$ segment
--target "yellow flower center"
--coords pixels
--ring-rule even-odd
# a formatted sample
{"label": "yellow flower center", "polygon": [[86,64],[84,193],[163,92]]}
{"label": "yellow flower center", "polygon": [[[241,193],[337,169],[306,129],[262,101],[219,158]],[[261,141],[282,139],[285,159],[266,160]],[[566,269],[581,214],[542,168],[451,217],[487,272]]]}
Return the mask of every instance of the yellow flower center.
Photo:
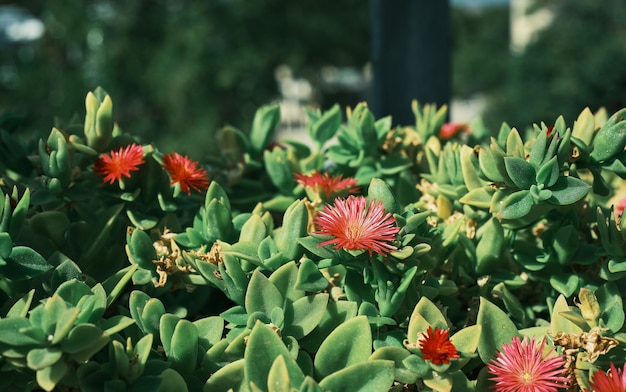
{"label": "yellow flower center", "polygon": [[521,374],[521,379],[524,384],[527,385],[531,385],[533,381],[533,377],[532,376],[529,372],[525,371]]}

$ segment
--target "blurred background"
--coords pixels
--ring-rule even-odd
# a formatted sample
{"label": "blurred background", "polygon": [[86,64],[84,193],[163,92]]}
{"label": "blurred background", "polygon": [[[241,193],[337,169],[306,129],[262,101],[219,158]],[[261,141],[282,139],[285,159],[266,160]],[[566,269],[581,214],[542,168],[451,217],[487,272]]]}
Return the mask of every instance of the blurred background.
{"label": "blurred background", "polygon": [[[177,150],[198,159],[215,148],[210,138],[214,131],[228,124],[247,131],[256,107],[270,102],[282,102],[283,131],[302,129],[307,119],[301,105],[327,108],[336,102],[346,107],[369,99],[372,82],[371,50],[372,26],[375,19],[368,1],[336,0],[331,2],[276,0],[251,1],[237,0],[147,0],[129,1],[94,0],[32,1],[0,1],[0,113],[4,124],[20,123],[20,129],[37,137],[48,134],[53,124],[66,124],[76,115],[82,120],[85,94],[100,84],[113,98],[115,117],[122,129],[165,151]],[[502,121],[521,128],[541,121],[551,124],[559,113],[571,124],[586,105],[594,111],[603,105],[610,112],[626,106],[626,1],[620,0],[450,0],[450,45],[440,49],[451,54],[451,121],[471,121],[479,116],[496,132]]]}

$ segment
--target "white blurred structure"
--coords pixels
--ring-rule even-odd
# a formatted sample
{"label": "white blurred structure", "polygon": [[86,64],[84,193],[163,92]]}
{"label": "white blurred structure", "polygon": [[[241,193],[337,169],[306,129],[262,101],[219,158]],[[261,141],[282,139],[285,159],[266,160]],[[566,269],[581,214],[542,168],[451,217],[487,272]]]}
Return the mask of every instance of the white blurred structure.
{"label": "white blurred structure", "polygon": [[547,8],[540,8],[529,14],[529,8],[533,0],[511,0],[510,5],[510,48],[513,53],[522,53],[530,42],[536,37],[539,32],[550,25],[554,17],[553,12]]}

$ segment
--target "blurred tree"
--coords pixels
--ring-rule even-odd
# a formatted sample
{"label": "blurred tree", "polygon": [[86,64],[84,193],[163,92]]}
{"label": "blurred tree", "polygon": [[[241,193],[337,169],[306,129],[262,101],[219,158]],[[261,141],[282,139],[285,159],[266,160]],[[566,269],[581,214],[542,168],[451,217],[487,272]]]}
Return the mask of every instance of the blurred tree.
{"label": "blurred tree", "polygon": [[581,110],[588,106],[594,111],[603,105],[610,113],[626,106],[626,22],[626,3],[622,0],[607,0],[600,2],[577,0],[541,0],[535,6],[547,6],[555,13],[552,24],[540,33],[535,41],[530,43],[521,55],[512,55],[508,63],[507,78],[500,89],[493,94],[485,118],[487,123],[495,126],[505,120],[512,126],[523,127],[543,121],[549,124],[555,120],[556,115],[563,114],[567,121],[573,121]]}
{"label": "blurred tree", "polygon": [[369,60],[369,9],[361,3],[349,0],[339,0],[324,4],[311,0],[293,2],[285,0],[244,1],[240,0],[203,1],[181,0],[146,0],[129,2],[102,0],[56,2],[38,0],[21,5],[44,22],[46,29],[44,37],[37,42],[3,47],[0,56],[0,69],[13,75],[6,83],[0,76],[0,109],[24,114],[24,125],[33,131],[48,132],[55,113],[67,120],[76,112],[82,117],[83,94],[101,84],[114,98],[115,117],[122,127],[157,144],[163,151],[177,149],[198,157],[212,151],[211,134],[227,122],[246,130],[257,106],[279,98],[273,72],[279,64],[287,64],[298,74],[315,82],[321,65],[362,66]]}
{"label": "blurred tree", "polygon": [[509,56],[509,7],[501,5],[477,8],[452,7],[452,15],[453,89],[455,97],[466,98],[478,93],[487,94],[501,87],[506,75]]}

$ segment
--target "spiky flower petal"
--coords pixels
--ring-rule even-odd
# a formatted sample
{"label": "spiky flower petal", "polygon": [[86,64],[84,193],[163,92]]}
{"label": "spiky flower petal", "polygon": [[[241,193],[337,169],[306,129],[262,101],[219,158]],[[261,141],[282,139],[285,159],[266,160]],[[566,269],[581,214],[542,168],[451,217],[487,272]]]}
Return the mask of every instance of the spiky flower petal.
{"label": "spiky flower petal", "polygon": [[592,391],[586,390],[586,392],[622,392],[626,391],[626,363],[622,369],[617,369],[612,361],[610,364],[610,371],[605,373],[604,371],[596,371],[591,377],[590,384]]}
{"label": "spiky flower petal", "polygon": [[178,184],[180,185],[180,190],[189,194],[191,193],[191,189],[201,192],[203,190],[207,189],[209,184],[206,170],[198,167],[198,163],[192,160],[175,152],[173,153],[164,154],[162,160],[163,166],[170,176],[171,181],[171,185]]}
{"label": "spiky flower petal", "polygon": [[504,344],[501,351],[497,355],[487,366],[489,373],[495,377],[489,378],[497,383],[492,389],[498,392],[556,392],[560,389],[568,386],[569,378],[563,376],[565,361],[564,357],[555,353],[553,348],[546,352],[546,341],[544,337],[538,347],[534,336],[530,341],[526,336],[521,342],[519,337],[515,337],[510,344]]}
{"label": "spiky flower petal", "polygon": [[325,205],[323,210],[319,212],[315,220],[315,224],[318,229],[316,234],[329,235],[333,238],[323,242],[319,246],[333,245],[335,249],[356,250],[367,250],[371,256],[374,252],[383,256],[398,248],[391,244],[395,239],[400,228],[395,225],[395,218],[389,213],[385,211],[382,202],[372,201],[369,205],[364,197],[351,196],[346,199],[336,198],[333,206]]}
{"label": "spiky flower petal", "polygon": [[422,333],[420,340],[418,341],[423,359],[431,361],[434,365],[445,364],[449,364],[451,359],[459,359],[459,354],[455,346],[449,339],[449,331],[446,329],[437,328],[433,329],[430,325],[426,333]]}
{"label": "spiky flower petal", "polygon": [[142,147],[133,143],[125,148],[121,146],[118,152],[113,150],[108,154],[104,154],[94,162],[93,169],[97,174],[104,176],[103,181],[104,183],[108,182],[112,185],[115,181],[120,180],[124,177],[131,178],[131,171],[137,171],[139,166],[144,163],[143,156],[144,152]]}
{"label": "spiky flower petal", "polygon": [[300,173],[295,173],[294,175],[298,183],[314,191],[322,194],[328,200],[333,196],[352,194],[359,190],[355,187],[357,180],[353,178],[343,178],[343,175],[331,176],[327,173],[323,173],[316,172],[307,175]]}

